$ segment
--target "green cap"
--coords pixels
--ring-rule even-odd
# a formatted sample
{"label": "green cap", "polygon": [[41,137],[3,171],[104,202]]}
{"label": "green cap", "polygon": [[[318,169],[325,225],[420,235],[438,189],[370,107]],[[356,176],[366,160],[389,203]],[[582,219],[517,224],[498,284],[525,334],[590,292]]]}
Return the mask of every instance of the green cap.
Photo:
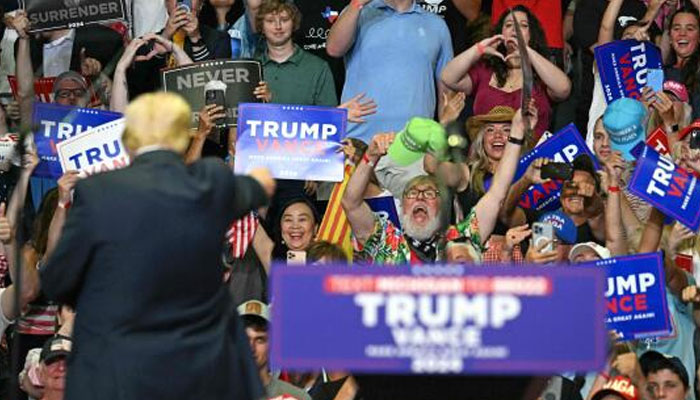
{"label": "green cap", "polygon": [[407,166],[417,161],[427,152],[435,153],[439,158],[443,158],[447,145],[447,140],[444,128],[437,122],[431,119],[415,117],[408,121],[404,129],[398,133],[394,141],[388,150],[388,154],[399,166]]}

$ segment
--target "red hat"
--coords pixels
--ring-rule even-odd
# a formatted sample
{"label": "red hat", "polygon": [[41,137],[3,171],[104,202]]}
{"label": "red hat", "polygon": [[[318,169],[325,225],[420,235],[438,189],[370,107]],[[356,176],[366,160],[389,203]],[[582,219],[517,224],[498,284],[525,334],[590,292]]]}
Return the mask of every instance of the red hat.
{"label": "red hat", "polygon": [[692,123],[681,130],[678,136],[678,140],[683,140],[684,137],[694,130],[700,130],[700,119],[695,119]]}
{"label": "red hat", "polygon": [[669,92],[677,97],[680,101],[688,103],[689,99],[687,89],[685,85],[676,81],[670,80],[666,80],[663,85],[663,91]]}
{"label": "red hat", "polygon": [[608,380],[598,392],[597,391],[591,400],[598,400],[603,398],[610,393],[621,397],[626,400],[639,400],[638,390],[630,380],[629,378],[619,375]]}

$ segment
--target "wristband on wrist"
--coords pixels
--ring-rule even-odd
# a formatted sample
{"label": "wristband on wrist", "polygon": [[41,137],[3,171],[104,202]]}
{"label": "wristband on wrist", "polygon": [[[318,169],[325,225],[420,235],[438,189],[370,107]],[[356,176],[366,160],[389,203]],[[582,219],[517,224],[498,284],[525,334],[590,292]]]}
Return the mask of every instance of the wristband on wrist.
{"label": "wristband on wrist", "polygon": [[516,145],[522,145],[525,143],[525,139],[523,138],[518,139],[511,136],[508,137],[508,142],[512,143]]}
{"label": "wristband on wrist", "polygon": [[619,193],[621,190],[619,186],[608,186],[608,192],[611,193]]}
{"label": "wristband on wrist", "polygon": [[485,48],[480,42],[476,44],[477,51],[479,56],[481,56],[483,55],[485,51]]}
{"label": "wristband on wrist", "polygon": [[58,207],[63,208],[61,209],[67,210],[71,207],[71,203],[70,201],[66,202],[62,202],[60,200],[58,203]]}
{"label": "wristband on wrist", "polygon": [[362,158],[362,162],[363,161],[369,165],[370,167],[374,167],[375,166],[374,162],[372,162],[367,154],[368,153],[365,153]]}

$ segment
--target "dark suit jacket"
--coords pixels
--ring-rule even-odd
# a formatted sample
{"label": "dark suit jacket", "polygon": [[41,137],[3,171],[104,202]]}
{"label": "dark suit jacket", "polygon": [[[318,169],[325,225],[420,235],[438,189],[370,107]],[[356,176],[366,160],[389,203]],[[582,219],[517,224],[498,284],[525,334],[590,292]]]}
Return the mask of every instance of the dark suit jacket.
{"label": "dark suit jacket", "polygon": [[[80,53],[82,48],[85,48],[87,57],[97,59],[102,65],[103,70],[111,77],[113,74],[113,70],[120,58],[123,50],[123,41],[121,36],[117,32],[110,28],[99,25],[91,25],[75,29],[75,34],[71,58],[70,70],[80,72]],[[32,65],[37,76],[44,76],[43,71],[43,43],[33,39],[30,42],[30,50]],[[16,56],[19,41],[15,42],[15,54]]]}
{"label": "dark suit jacket", "polygon": [[77,315],[74,331],[74,346],[68,367],[66,399],[169,399],[244,399],[256,397],[261,393],[257,373],[243,370],[242,364],[253,369],[248,343],[231,312],[230,296],[223,283],[221,255],[225,230],[233,220],[264,204],[267,199],[260,185],[249,177],[235,177],[219,160],[206,159],[186,167],[178,154],[167,151],[155,151],[138,156],[128,168],[91,177],[78,183],[71,208],[57,248],[41,272],[42,291],[51,299],[76,306]]}

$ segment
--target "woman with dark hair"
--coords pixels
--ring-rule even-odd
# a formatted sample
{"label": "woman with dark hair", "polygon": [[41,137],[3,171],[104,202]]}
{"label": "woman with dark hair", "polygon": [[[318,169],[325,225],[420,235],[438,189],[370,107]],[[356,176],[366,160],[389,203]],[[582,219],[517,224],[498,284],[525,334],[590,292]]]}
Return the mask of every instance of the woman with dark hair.
{"label": "woman with dark hair", "polygon": [[665,69],[665,76],[667,80],[674,80],[683,83],[691,95],[691,105],[693,109],[693,118],[700,118],[700,87],[698,63],[700,60],[700,17],[697,10],[690,8],[685,9],[680,9],[672,15],[670,25],[668,29],[670,38],[671,52],[669,62]]}
{"label": "woman with dark hair", "polygon": [[289,201],[281,208],[277,222],[273,227],[274,231],[272,239],[261,225],[257,230],[253,240],[253,246],[266,271],[269,271],[270,266],[273,261],[279,261],[286,262],[290,256],[288,252],[305,252],[314,240],[320,223],[320,219],[312,202],[304,197],[298,197]]}
{"label": "woman with dark hair", "polygon": [[206,0],[200,13],[199,16],[200,23],[207,25],[220,31],[226,32],[240,16],[242,16],[244,12],[244,7],[242,1],[230,0]]}
{"label": "woman with dark hair", "polygon": [[538,110],[538,123],[535,129],[535,140],[549,127],[551,116],[550,100],[561,101],[568,97],[571,87],[571,82],[563,71],[549,61],[546,40],[539,21],[526,7],[520,5],[513,8],[513,16],[509,11],[502,14],[494,30],[495,35],[478,43],[456,57],[443,69],[441,77],[443,82],[452,89],[474,96],[474,115],[486,114],[494,107],[500,105],[516,109],[520,108],[523,78],[520,66],[520,56],[514,24],[516,20],[526,42],[528,55],[533,68],[535,79],[532,95],[536,102],[535,106]]}

